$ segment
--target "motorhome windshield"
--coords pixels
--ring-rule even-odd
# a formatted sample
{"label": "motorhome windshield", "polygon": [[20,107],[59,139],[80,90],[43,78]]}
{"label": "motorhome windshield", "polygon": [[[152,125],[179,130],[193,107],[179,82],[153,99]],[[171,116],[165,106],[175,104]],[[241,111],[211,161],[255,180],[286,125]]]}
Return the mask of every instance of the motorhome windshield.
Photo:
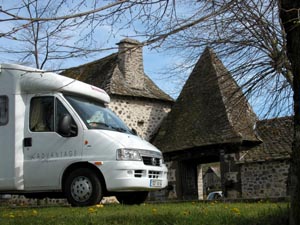
{"label": "motorhome windshield", "polygon": [[118,117],[110,110],[103,105],[103,103],[94,100],[81,97],[68,95],[64,95],[65,97],[76,111],[81,118],[89,129],[104,129],[133,134],[131,130],[126,126],[122,120]]}

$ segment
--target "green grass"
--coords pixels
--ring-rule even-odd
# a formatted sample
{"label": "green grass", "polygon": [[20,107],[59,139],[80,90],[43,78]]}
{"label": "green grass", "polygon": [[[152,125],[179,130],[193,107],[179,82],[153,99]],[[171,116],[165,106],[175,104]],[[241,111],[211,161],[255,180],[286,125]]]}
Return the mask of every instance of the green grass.
{"label": "green grass", "polygon": [[118,224],[131,225],[136,224],[141,225],[145,224],[172,225],[227,225],[281,225],[288,224],[288,203],[221,203],[213,202],[209,203],[191,202],[186,203],[147,204],[137,206],[128,206],[116,204],[103,205],[99,205],[91,207],[80,208],[64,207],[48,207],[34,208],[22,206],[13,208],[9,207],[0,207],[0,225],[7,225],[13,224],[24,225],[33,225],[37,224],[46,225],[52,225],[56,224],[63,225],[75,225]]}

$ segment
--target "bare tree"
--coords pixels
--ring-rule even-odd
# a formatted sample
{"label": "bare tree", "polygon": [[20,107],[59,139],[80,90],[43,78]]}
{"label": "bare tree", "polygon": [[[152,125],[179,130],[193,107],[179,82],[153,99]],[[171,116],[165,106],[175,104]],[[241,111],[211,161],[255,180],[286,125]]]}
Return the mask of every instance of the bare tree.
{"label": "bare tree", "polygon": [[[29,63],[35,63],[35,67],[40,69],[44,68],[45,64],[53,61],[59,59],[69,58],[71,53],[69,51],[68,53],[64,52],[64,49],[60,48],[60,45],[72,38],[66,31],[72,31],[68,26],[64,24],[64,21],[52,21],[47,23],[43,21],[32,21],[31,23],[25,26],[15,40],[20,42],[21,49],[19,50],[11,49],[13,48],[3,50],[9,53],[14,55],[18,54],[22,62]],[[53,16],[57,13],[56,9],[57,5],[53,5],[53,1],[48,1],[46,5],[42,5],[39,1],[23,1],[24,7],[26,11],[30,18],[38,18],[43,16],[49,14],[49,11]]]}
{"label": "bare tree", "polygon": [[[162,1],[149,1],[145,0],[135,1],[124,0],[103,2],[94,0],[88,3],[81,1],[75,3],[65,0],[56,1],[50,0],[46,1],[36,0],[24,0],[20,6],[8,8],[2,7],[0,10],[4,17],[0,19],[0,24],[4,25],[14,22],[14,26],[0,34],[1,38],[22,42],[21,47],[28,41],[32,47],[29,49],[27,48],[22,51],[15,51],[5,47],[2,52],[22,55],[21,62],[31,56],[34,58],[35,66],[41,68],[48,61],[55,59],[65,59],[71,57],[81,57],[93,52],[112,49],[112,47],[104,48],[96,44],[97,42],[97,30],[104,26],[110,27],[111,37],[116,33],[124,36],[128,36],[128,29],[133,29],[138,36],[143,36],[144,44],[147,45],[158,43],[162,43],[166,38],[181,31],[207,20],[216,14],[216,12],[205,13],[205,9],[201,10],[197,10],[183,22],[178,21],[176,13],[177,7],[175,1],[164,0]],[[74,30],[80,35],[74,43],[66,42],[66,38],[70,38]],[[218,9],[223,12],[231,4],[226,4]],[[201,11],[200,17],[194,19],[192,18]],[[198,2],[193,3],[199,8]],[[49,58],[51,52],[54,56]],[[52,49],[47,49],[50,45]],[[166,30],[164,26],[168,26]],[[61,35],[65,33],[69,35]]]}
{"label": "bare tree", "polygon": [[[111,17],[116,15],[118,10],[121,14],[123,9],[120,8],[97,15],[96,13],[109,9],[127,1],[121,1],[103,6],[99,7],[97,1],[91,1],[88,5],[84,1],[80,1],[76,4],[65,0],[56,1],[52,0],[43,1],[39,0],[23,0],[15,6],[11,3],[7,6],[1,7],[0,11],[2,14],[0,24],[7,29],[0,33],[0,38],[9,40],[11,44],[0,46],[0,53],[5,54],[5,59],[9,55],[17,59],[18,62],[33,65],[37,68],[43,69],[45,66],[49,69],[55,69],[59,68],[59,63],[63,60],[79,57],[85,57],[89,54],[97,51],[110,50],[110,49],[101,49],[95,44],[94,35],[95,29],[100,26],[107,24]],[[88,11],[79,12],[84,9]]]}
{"label": "bare tree", "polygon": [[[216,0],[205,3],[199,2],[195,7],[194,14],[190,17],[177,14],[173,21],[173,25],[170,26],[170,20],[166,23],[166,27],[161,26],[160,30],[153,31],[152,36],[157,36],[162,39],[156,44],[182,56],[183,60],[182,64],[176,65],[175,76],[178,74],[184,74],[186,70],[193,68],[194,64],[197,60],[204,47],[208,45],[213,48],[224,61],[232,74],[241,86],[249,98],[264,100],[261,104],[262,116],[274,116],[291,114],[292,104],[292,86],[293,78],[290,63],[286,55],[286,45],[282,28],[279,19],[277,1],[267,0]],[[202,20],[198,22],[198,18],[203,16],[203,11],[208,15],[214,15],[209,17],[204,21]],[[168,30],[167,24],[174,29]],[[177,30],[176,34],[173,30]]]}
{"label": "bare tree", "polygon": [[[81,1],[76,4],[65,0],[58,1],[50,0],[45,1],[35,0],[23,0],[15,6],[11,3],[7,8],[1,7],[2,16],[0,24],[7,29],[0,34],[1,40],[6,39],[9,44],[0,46],[0,51],[6,58],[10,56],[20,63],[24,63],[41,69],[45,67],[52,70],[61,68],[62,62],[68,59],[83,57],[87,57],[90,53],[111,49],[101,49],[94,43],[93,34],[95,27],[100,26],[99,22],[96,26],[94,23],[97,17],[94,13],[101,11],[121,3],[108,5],[103,7],[97,8],[96,1],[91,2],[92,4],[86,6],[85,1]],[[81,14],[78,10],[89,9]],[[104,18],[112,15],[109,12]]]}

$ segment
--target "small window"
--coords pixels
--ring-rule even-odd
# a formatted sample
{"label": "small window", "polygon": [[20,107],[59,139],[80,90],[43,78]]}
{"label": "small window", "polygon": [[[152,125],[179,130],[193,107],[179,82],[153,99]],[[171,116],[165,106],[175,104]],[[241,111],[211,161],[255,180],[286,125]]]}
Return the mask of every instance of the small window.
{"label": "small window", "polygon": [[6,125],[8,122],[8,97],[6,96],[0,96],[0,126]]}

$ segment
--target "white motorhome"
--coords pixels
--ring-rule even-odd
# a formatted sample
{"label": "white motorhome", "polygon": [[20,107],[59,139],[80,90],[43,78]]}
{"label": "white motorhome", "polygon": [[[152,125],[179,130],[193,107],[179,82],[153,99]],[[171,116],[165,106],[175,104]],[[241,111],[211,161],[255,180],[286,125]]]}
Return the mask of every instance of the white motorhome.
{"label": "white motorhome", "polygon": [[0,64],[0,194],[22,194],[28,197],[40,198],[45,197],[66,197],[72,206],[85,206],[99,203],[103,196],[115,195],[119,201],[125,204],[139,204],[145,200],[149,191],[161,189],[167,186],[167,169],[163,161],[162,153],[155,147],[139,137],[131,130],[114,114],[105,106],[111,101],[106,92],[98,88],[73,79],[56,74],[14,64]]}

